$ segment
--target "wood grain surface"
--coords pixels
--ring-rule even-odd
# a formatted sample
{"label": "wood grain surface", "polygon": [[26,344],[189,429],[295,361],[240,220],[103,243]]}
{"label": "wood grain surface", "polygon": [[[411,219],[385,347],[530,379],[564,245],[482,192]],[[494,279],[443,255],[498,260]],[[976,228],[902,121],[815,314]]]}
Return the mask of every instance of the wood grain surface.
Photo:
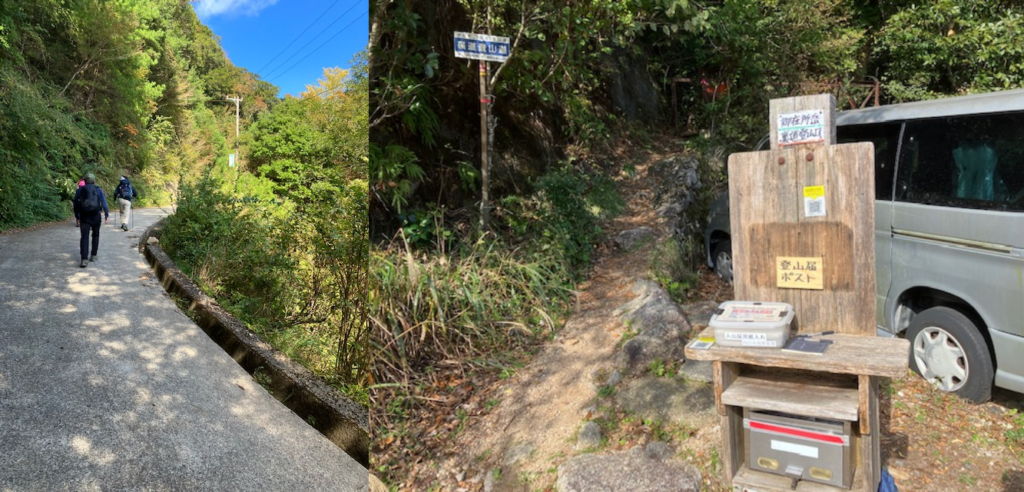
{"label": "wood grain surface", "polygon": [[[793,304],[796,315],[795,328],[800,332],[835,331],[848,334],[874,335],[876,327],[875,307],[874,232],[874,184],[873,146],[870,142],[842,145],[788,148],[781,150],[734,154],[729,158],[730,202],[734,267],[734,287],[737,300],[783,302]],[[777,257],[814,257],[822,259],[823,290],[778,288],[776,280],[776,261]],[[825,186],[825,215],[821,217],[806,217],[804,206],[804,187]]]}

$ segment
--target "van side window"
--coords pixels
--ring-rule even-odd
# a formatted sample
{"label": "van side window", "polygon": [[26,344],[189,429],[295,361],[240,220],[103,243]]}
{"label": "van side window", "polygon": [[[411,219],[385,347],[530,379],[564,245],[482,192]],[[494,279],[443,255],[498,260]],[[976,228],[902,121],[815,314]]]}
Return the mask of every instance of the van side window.
{"label": "van side window", "polygon": [[901,123],[888,123],[885,124],[841,126],[837,128],[837,138],[838,144],[869,141],[873,143],[875,148],[875,200],[891,200],[893,195],[893,188],[895,165]]}
{"label": "van side window", "polygon": [[907,122],[897,184],[897,199],[908,202],[951,207],[1013,211],[1024,211],[1024,117],[1024,113],[977,115],[930,119]]}

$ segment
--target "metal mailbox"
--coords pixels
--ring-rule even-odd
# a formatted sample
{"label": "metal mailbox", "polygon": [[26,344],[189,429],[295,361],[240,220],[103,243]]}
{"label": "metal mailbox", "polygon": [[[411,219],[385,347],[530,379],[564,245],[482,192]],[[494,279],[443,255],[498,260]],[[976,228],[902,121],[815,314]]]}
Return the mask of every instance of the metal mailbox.
{"label": "metal mailbox", "polygon": [[817,418],[744,408],[744,436],[749,469],[787,476],[792,479],[822,483],[844,488],[850,488],[855,466],[851,449],[851,422]]}

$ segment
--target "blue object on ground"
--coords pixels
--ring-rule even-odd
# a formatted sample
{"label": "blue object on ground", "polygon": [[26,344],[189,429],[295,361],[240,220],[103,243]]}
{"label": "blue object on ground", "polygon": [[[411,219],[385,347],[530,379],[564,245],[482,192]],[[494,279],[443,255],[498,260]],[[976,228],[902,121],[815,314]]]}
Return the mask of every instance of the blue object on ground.
{"label": "blue object on ground", "polygon": [[894,479],[887,469],[882,468],[881,473],[881,479],[879,487],[878,492],[898,492],[898,489],[895,483]]}

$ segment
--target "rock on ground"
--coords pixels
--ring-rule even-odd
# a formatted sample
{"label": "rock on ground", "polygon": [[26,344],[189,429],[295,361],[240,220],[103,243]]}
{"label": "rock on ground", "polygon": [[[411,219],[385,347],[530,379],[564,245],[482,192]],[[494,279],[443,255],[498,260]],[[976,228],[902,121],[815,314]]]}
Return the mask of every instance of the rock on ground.
{"label": "rock on ground", "polygon": [[688,359],[679,367],[678,373],[687,380],[708,383],[713,383],[713,363],[710,361],[700,361]]}
{"label": "rock on ground", "polygon": [[694,327],[703,326],[707,326],[710,322],[711,318],[720,305],[717,301],[703,301],[683,306],[683,310],[687,313],[687,319]]}
{"label": "rock on ground", "polygon": [[644,226],[639,228],[623,231],[616,236],[615,241],[616,245],[621,249],[626,251],[630,251],[647,241],[653,238],[653,231],[650,227]]}
{"label": "rock on ground", "polygon": [[615,366],[623,369],[623,374],[636,374],[646,369],[649,364],[657,359],[666,362],[682,360],[685,342],[691,327],[682,310],[672,301],[667,292],[654,282],[649,280],[638,280],[634,286],[634,292],[638,297],[616,310],[622,320],[633,330],[638,332],[637,336],[624,344],[621,351],[615,355]]}
{"label": "rock on ground", "polygon": [[712,413],[708,411],[714,406],[714,395],[712,386],[702,383],[685,383],[675,379],[660,377],[644,377],[634,380],[628,381],[623,388],[616,393],[615,398],[617,406],[642,416],[682,425],[683,424],[696,427],[713,426],[715,422]]}
{"label": "rock on ground", "polygon": [[648,173],[656,182],[655,195],[652,207],[658,211],[658,215],[666,219],[665,225],[674,237],[683,237],[688,226],[684,213],[692,204],[696,195],[696,191],[701,189],[701,183],[698,170],[699,162],[695,155],[681,155],[667,158],[655,163],[649,168]]}
{"label": "rock on ground", "polygon": [[595,448],[601,445],[602,435],[600,427],[596,422],[589,421],[591,422],[585,422],[581,427],[578,438],[576,448],[581,449]]}
{"label": "rock on ground", "polygon": [[646,448],[636,447],[630,450],[609,455],[584,454],[573,458],[558,468],[557,489],[561,492],[695,492],[700,490],[701,474],[695,467],[682,461],[669,458],[672,450],[663,443],[651,443]]}
{"label": "rock on ground", "polygon": [[505,466],[513,466],[531,457],[535,451],[535,447],[530,443],[523,443],[513,447],[505,454],[503,462]]}

